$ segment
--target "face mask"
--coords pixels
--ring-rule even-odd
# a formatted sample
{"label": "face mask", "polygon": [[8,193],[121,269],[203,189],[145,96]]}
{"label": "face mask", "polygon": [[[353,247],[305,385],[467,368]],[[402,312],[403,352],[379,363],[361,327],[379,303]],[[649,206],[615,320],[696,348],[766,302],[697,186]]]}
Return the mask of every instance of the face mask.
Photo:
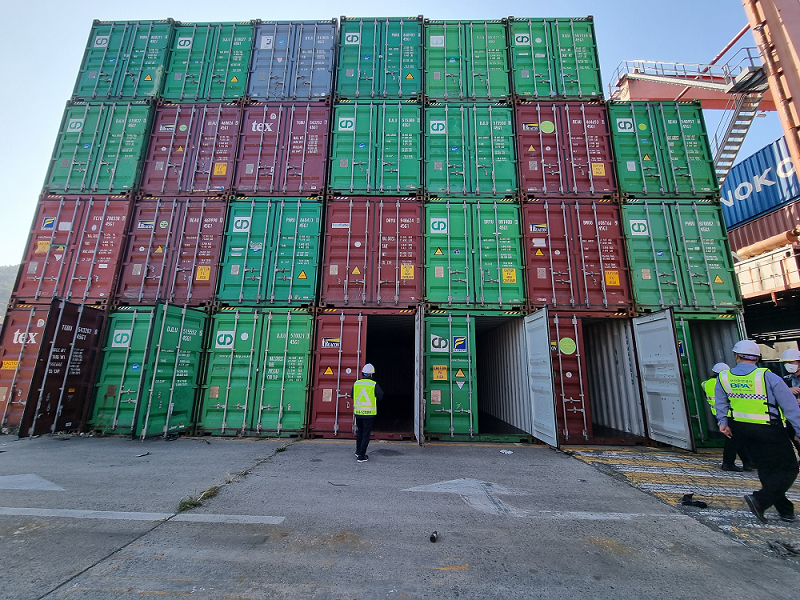
{"label": "face mask", "polygon": [[798,370],[798,365],[796,364],[788,363],[784,365],[787,372],[791,374],[795,374]]}

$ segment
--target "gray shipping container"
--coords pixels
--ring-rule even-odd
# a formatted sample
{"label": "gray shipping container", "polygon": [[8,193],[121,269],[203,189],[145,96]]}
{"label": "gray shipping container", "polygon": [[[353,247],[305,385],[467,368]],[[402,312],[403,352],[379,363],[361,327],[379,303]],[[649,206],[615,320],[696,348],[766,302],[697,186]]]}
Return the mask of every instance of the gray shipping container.
{"label": "gray shipping container", "polygon": [[255,100],[301,100],[322,99],[331,95],[336,41],[336,22],[332,21],[320,21],[263,22],[257,25],[249,79],[248,96]]}

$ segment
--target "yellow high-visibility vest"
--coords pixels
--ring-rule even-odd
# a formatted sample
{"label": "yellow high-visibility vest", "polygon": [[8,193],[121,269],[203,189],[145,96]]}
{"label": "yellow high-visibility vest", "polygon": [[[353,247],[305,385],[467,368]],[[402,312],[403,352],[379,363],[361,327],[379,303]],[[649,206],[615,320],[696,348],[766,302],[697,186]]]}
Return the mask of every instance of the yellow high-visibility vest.
{"label": "yellow high-visibility vest", "polygon": [[355,382],[353,391],[354,395],[354,414],[358,416],[372,416],[377,414],[377,401],[375,391],[376,382],[370,379],[360,379]]}

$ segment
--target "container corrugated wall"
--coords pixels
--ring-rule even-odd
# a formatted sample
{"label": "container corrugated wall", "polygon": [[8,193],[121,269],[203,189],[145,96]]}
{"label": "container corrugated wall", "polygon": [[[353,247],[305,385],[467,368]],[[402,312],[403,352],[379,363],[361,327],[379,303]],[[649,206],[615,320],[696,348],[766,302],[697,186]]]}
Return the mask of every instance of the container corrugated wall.
{"label": "container corrugated wall", "polygon": [[790,230],[800,225],[800,202],[793,202],[765,215],[761,216],[735,228],[731,229],[727,232],[731,247],[734,251]]}

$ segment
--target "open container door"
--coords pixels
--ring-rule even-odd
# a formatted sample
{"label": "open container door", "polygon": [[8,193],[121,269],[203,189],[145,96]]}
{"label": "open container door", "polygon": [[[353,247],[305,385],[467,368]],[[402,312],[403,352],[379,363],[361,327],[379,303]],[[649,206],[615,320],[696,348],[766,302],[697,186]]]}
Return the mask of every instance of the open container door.
{"label": "open container door", "polygon": [[670,310],[633,318],[633,328],[648,431],[650,439],[689,450],[694,450],[694,442],[690,426],[683,377],[682,365],[680,360],[673,316]]}
{"label": "open container door", "polygon": [[550,351],[549,330],[549,322],[546,308],[527,316],[524,320],[527,360],[527,368],[529,399],[532,415],[533,431],[531,432],[534,437],[554,447],[558,448],[558,439],[553,381],[553,374]]}
{"label": "open container door", "polygon": [[424,421],[424,397],[423,388],[424,384],[423,369],[423,349],[422,342],[423,338],[424,316],[424,309],[423,305],[419,305],[416,312],[415,319],[415,337],[414,360],[414,436],[420,446],[424,446],[424,435],[423,431]]}

